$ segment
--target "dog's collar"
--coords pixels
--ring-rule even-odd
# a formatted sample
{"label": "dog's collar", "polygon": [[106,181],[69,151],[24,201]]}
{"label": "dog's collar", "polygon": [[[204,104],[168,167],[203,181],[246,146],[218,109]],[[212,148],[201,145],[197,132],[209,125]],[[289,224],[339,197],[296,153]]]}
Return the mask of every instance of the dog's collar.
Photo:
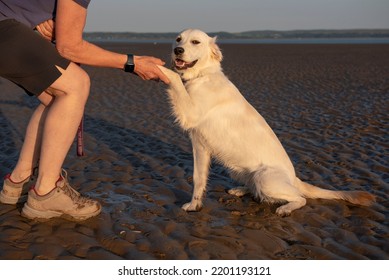
{"label": "dog's collar", "polygon": [[197,77],[190,79],[185,79],[182,77],[181,76],[181,80],[184,86],[186,86],[191,82],[196,79],[197,79],[201,77]]}
{"label": "dog's collar", "polygon": [[184,85],[190,81],[191,80],[188,80],[184,79],[181,75],[181,80]]}
{"label": "dog's collar", "polygon": [[188,83],[193,80],[203,77],[204,76],[200,74],[200,75],[193,77],[189,79],[185,79],[183,76],[183,74],[180,74],[181,80],[182,81],[184,85]]}

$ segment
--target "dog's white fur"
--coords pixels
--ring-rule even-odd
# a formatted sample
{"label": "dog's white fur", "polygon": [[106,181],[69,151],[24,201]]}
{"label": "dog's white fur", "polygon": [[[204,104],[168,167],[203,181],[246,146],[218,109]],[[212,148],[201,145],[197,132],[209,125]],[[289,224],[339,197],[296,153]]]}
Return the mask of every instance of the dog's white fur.
{"label": "dog's white fur", "polygon": [[173,46],[172,56],[175,72],[164,67],[159,67],[171,81],[168,92],[175,117],[182,128],[189,132],[193,146],[194,164],[194,190],[191,202],[184,204],[183,209],[187,211],[197,211],[201,209],[203,197],[206,187],[210,163],[212,157],[229,169],[234,177],[240,180],[245,186],[229,190],[229,194],[241,196],[249,192],[262,201],[287,203],[277,208],[276,213],[282,216],[288,215],[294,210],[300,208],[306,204],[306,198],[343,199],[355,204],[370,205],[374,200],[374,196],[366,192],[356,191],[349,192],[325,190],[306,183],[297,178],[291,161],[277,137],[261,115],[246,100],[239,91],[224,74],[221,67],[222,54],[216,43],[216,38],[212,38],[202,31],[190,29],[182,32],[177,38]]}

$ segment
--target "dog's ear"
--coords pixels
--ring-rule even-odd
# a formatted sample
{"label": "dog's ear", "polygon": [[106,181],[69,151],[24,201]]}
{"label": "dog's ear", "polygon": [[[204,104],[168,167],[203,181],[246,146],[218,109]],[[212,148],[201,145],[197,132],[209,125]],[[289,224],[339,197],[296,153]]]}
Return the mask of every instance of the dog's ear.
{"label": "dog's ear", "polygon": [[211,39],[211,44],[210,42],[211,52],[211,57],[219,62],[221,62],[223,58],[223,57],[222,53],[220,49],[216,43],[217,36],[216,38],[216,36],[212,38]]}

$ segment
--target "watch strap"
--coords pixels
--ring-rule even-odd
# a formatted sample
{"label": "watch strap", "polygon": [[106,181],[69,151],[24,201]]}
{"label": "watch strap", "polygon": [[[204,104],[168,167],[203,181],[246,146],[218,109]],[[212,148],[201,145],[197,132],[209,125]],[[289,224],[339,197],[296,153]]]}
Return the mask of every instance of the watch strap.
{"label": "watch strap", "polygon": [[133,73],[135,69],[134,58],[133,54],[127,54],[127,61],[124,66],[124,71],[126,72]]}

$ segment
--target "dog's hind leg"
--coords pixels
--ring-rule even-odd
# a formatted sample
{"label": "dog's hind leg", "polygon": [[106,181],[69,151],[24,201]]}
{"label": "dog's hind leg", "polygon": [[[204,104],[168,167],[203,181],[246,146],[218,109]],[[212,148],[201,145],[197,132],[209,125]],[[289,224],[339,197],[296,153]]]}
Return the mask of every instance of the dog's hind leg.
{"label": "dog's hind leg", "polygon": [[207,183],[211,158],[210,152],[202,145],[195,135],[192,134],[193,155],[194,159],[194,172],[193,176],[194,188],[191,202],[185,204],[181,207],[186,211],[199,211],[202,207],[202,202]]}
{"label": "dog's hind leg", "polygon": [[228,191],[229,194],[239,197],[241,197],[247,194],[250,194],[251,192],[249,187],[244,186],[240,186],[240,187],[233,188]]}
{"label": "dog's hind leg", "polygon": [[306,206],[306,199],[302,197],[297,197],[293,200],[295,201],[289,201],[285,204],[281,206],[276,209],[276,214],[280,216],[288,216],[292,213],[291,212],[304,206],[305,204]]}
{"label": "dog's hind leg", "polygon": [[303,196],[299,189],[295,187],[288,177],[283,171],[279,170],[273,170],[267,170],[257,171],[254,175],[254,179],[256,194],[254,194],[262,200],[270,202],[282,202],[286,201],[287,203],[281,206],[276,209],[276,214],[282,216],[287,216],[291,214],[291,212],[302,207],[306,204],[306,200]]}

